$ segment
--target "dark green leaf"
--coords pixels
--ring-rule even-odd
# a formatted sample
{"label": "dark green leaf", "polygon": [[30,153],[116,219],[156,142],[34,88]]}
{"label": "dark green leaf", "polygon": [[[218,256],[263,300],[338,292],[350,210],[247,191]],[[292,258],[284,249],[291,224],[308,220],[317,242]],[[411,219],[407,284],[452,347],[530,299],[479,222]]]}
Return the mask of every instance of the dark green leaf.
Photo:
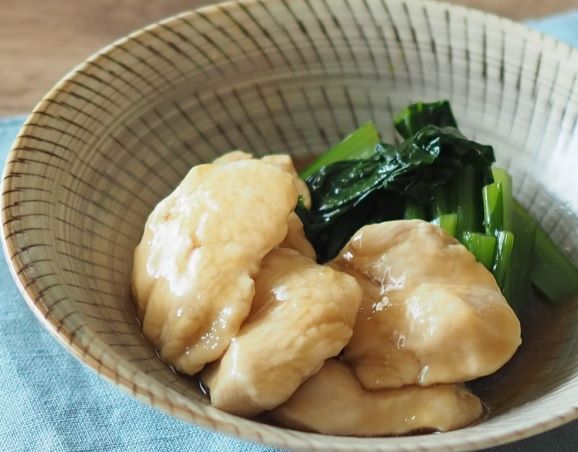
{"label": "dark green leaf", "polygon": [[338,161],[367,158],[373,154],[380,141],[379,135],[373,123],[368,121],[328,151],[323,154],[313,163],[301,172],[300,177],[305,179],[313,174],[318,170],[323,167]]}
{"label": "dark green leaf", "polygon": [[[404,212],[406,200],[411,200],[422,204],[431,202],[433,190],[447,183],[450,178],[465,166],[482,169],[490,166],[494,159],[493,148],[466,139],[456,128],[449,127],[426,126],[409,139],[397,146],[381,144],[377,146],[374,155],[365,159],[339,161],[323,167],[306,179],[312,198],[312,207],[310,211],[300,213],[308,237],[314,245],[321,260],[330,259],[362,224],[401,217],[391,215],[395,212]],[[330,241],[339,239],[339,244]]]}
{"label": "dark green leaf", "polygon": [[396,129],[405,140],[410,137],[427,125],[434,125],[440,127],[451,127],[458,128],[448,100],[436,101],[438,102],[428,103],[419,102],[408,106],[394,118],[394,125]]}

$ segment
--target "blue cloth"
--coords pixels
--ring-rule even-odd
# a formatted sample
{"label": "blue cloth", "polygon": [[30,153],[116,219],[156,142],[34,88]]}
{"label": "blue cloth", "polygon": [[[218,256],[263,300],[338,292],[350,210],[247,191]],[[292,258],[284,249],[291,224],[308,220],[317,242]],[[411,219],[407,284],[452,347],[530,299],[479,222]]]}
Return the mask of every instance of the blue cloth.
{"label": "blue cloth", "polygon": [[[195,451],[249,451],[262,452],[275,450],[218,434],[180,421],[139,402],[105,382],[75,359],[47,333],[26,306],[13,282],[4,260],[0,262],[0,451],[154,451],[190,450]],[[495,449],[500,452],[553,450],[558,451],[578,451],[578,421],[533,438]],[[532,26],[578,47],[578,11],[568,14],[531,22]],[[3,165],[8,150],[24,118],[0,119],[0,159]]]}
{"label": "blue cloth", "polygon": [[547,17],[547,18],[532,20],[525,22],[528,26],[551,36],[557,39],[575,47],[578,47],[578,10],[572,11],[557,15]]}
{"label": "blue cloth", "polygon": [[[185,423],[137,401],[106,382],[76,360],[46,332],[26,305],[12,279],[4,259],[0,257],[0,451],[40,451],[44,452],[71,451],[181,451],[271,451],[275,450],[219,434]],[[25,118],[0,119],[0,159],[3,166],[9,148]]]}

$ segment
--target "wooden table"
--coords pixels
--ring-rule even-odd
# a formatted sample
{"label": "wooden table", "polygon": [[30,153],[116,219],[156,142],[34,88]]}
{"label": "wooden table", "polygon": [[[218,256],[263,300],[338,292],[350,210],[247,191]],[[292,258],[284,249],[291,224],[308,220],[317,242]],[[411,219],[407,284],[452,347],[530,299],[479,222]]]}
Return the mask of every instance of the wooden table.
{"label": "wooden table", "polygon": [[[95,51],[114,40],[148,23],[178,12],[207,4],[211,0],[93,0],[89,1],[67,0],[2,0],[0,16],[0,115],[22,114],[28,112],[49,88],[68,71]],[[578,7],[578,0],[449,0],[453,3],[463,4],[492,12],[518,20],[550,14]]]}

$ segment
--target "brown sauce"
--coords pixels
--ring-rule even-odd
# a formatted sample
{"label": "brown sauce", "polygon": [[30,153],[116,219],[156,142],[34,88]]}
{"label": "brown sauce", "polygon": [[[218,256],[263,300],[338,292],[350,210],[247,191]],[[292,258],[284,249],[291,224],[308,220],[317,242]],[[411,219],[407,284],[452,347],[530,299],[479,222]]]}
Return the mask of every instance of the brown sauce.
{"label": "brown sauce", "polygon": [[578,305],[571,302],[559,305],[548,303],[534,293],[525,310],[520,316],[522,327],[522,344],[509,362],[494,374],[471,382],[469,386],[487,405],[490,416],[494,416],[515,407],[544,395],[560,384],[559,377],[564,371],[564,364],[569,357],[569,348],[574,315]]}

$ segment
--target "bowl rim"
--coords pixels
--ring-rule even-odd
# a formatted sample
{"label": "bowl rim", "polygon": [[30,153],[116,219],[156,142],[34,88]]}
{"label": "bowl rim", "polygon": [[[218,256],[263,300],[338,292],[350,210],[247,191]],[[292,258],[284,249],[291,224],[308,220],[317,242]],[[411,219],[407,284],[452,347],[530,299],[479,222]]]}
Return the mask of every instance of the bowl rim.
{"label": "bowl rim", "polygon": [[[75,78],[86,66],[112,51],[158,28],[178,20],[201,14],[212,14],[224,10],[257,3],[267,3],[274,0],[217,0],[217,2],[175,14],[151,23],[124,36],[99,49],[69,71],[44,95],[27,117],[9,151],[3,168],[0,189],[2,195],[0,199],[2,228],[1,238],[2,246],[11,275],[27,305],[46,330],[82,364],[122,391],[153,407],[187,422],[200,425],[216,432],[234,436],[241,439],[278,447],[292,446],[283,441],[270,436],[265,440],[259,432],[265,424],[224,413],[211,407],[206,413],[198,410],[192,411],[174,404],[165,399],[154,398],[152,392],[118,376],[115,370],[105,365],[88,349],[83,347],[56,321],[48,316],[39,306],[40,295],[33,285],[27,284],[22,275],[23,264],[13,254],[18,251],[14,238],[8,237],[9,229],[6,208],[9,188],[11,187],[10,169],[22,140],[27,136],[35,134],[29,128],[45,109],[47,104],[57,96],[60,91],[72,85]],[[570,406],[551,416],[545,421],[535,420],[520,428],[512,428],[497,434],[487,434],[466,442],[461,438],[432,447],[427,450],[457,450],[476,449],[514,442],[552,429],[578,418],[578,401],[575,406]],[[488,26],[506,25],[512,33],[520,33],[539,40],[542,50],[549,45],[566,52],[572,58],[578,60],[578,49],[519,22],[468,6],[452,4],[436,0],[418,0],[429,7],[455,11],[484,20]],[[346,451],[351,450],[351,444],[338,444],[346,438],[368,443],[362,446],[356,443],[356,448],[360,450],[397,450],[395,444],[379,446],[376,442],[395,438],[386,437],[368,438],[344,437],[302,432],[268,425],[284,434],[291,433],[297,447],[312,446],[298,439],[303,436],[335,439],[336,443],[331,449]],[[328,449],[326,444],[316,444],[314,449],[323,450]],[[386,0],[393,3],[407,4],[410,0]],[[216,419],[210,414],[212,410],[219,413],[221,419]],[[241,432],[234,424],[240,422],[245,425]],[[449,439],[452,431],[439,436]],[[165,391],[173,390],[155,382]],[[432,435],[417,436],[413,439],[432,437]],[[230,418],[232,422],[223,422],[223,418]]]}

